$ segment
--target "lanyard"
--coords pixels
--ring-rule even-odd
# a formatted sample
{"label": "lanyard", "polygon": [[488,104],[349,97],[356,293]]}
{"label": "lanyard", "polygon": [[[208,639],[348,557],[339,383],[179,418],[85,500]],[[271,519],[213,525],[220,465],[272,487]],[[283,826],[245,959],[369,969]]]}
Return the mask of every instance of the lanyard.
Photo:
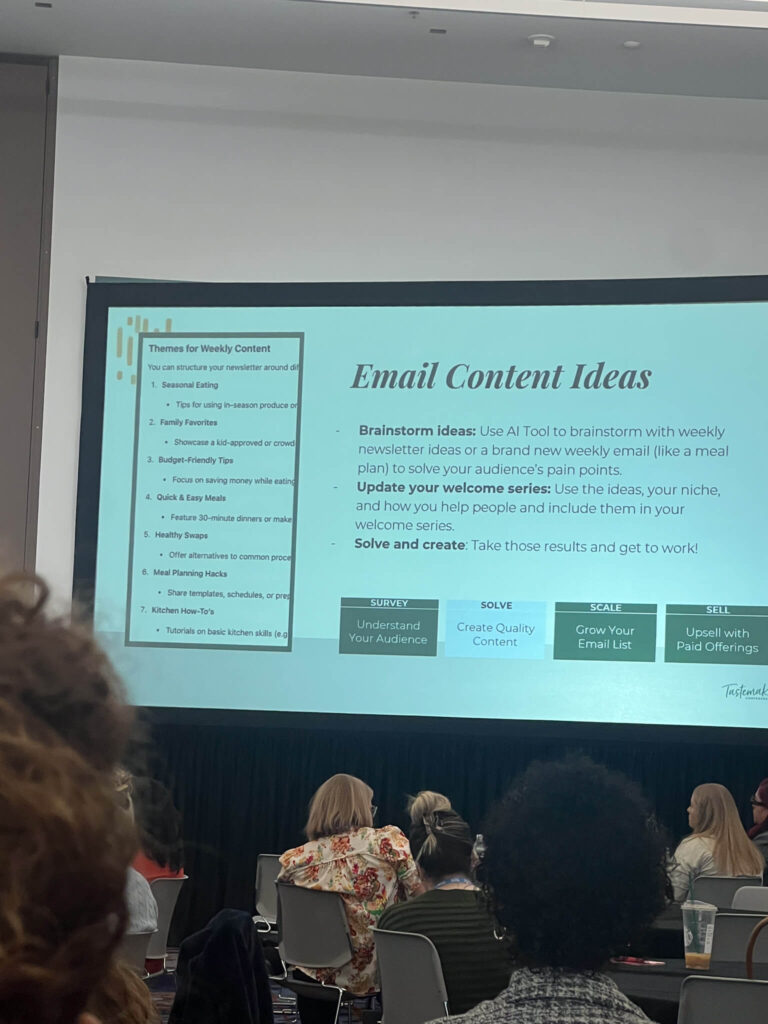
{"label": "lanyard", "polygon": [[474,883],[468,878],[464,876],[451,876],[453,877],[446,878],[442,880],[433,887],[435,889],[439,889],[454,884],[465,884],[474,886]]}

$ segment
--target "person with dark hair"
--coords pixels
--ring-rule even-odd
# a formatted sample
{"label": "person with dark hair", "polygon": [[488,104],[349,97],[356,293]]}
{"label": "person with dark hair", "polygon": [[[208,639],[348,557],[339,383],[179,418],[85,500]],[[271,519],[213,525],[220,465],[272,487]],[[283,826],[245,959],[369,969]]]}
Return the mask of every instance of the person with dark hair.
{"label": "person with dark hair", "polygon": [[411,849],[421,877],[424,893],[407,902],[389,907],[382,915],[378,927],[387,930],[417,933],[427,936],[435,945],[443,970],[451,1014],[462,1013],[484,1000],[493,998],[508,984],[511,968],[510,949],[501,930],[496,928],[486,900],[473,879],[470,866],[474,841],[469,825],[453,810],[443,809],[425,812],[420,821],[415,822],[410,832]]}
{"label": "person with dark hair", "polygon": [[517,780],[490,817],[484,832],[486,851],[480,869],[493,895],[498,919],[514,937],[517,967],[512,973],[509,984],[499,996],[452,1020],[459,1024],[636,1024],[649,1020],[601,969],[612,955],[620,954],[643,933],[664,906],[665,868],[665,840],[638,789],[624,777],[579,755],[558,761],[533,763]]}
{"label": "person with dark hair", "polygon": [[114,799],[106,776],[89,765],[73,748],[64,744],[49,727],[0,697],[0,963],[0,1019],[7,1024],[94,1024],[95,1019],[84,1011],[99,989],[112,977],[112,957],[122,935],[126,916],[124,900],[125,874],[134,850],[134,830]]}
{"label": "person with dark hair", "polygon": [[0,578],[0,862],[0,1020],[13,1024],[62,1024],[95,1022],[94,1012],[106,1024],[149,1024],[158,1018],[144,989],[112,956],[127,923],[126,891],[131,879],[130,861],[137,847],[135,827],[127,810],[131,794],[116,792],[116,778],[110,775],[125,752],[134,723],[133,711],[125,704],[122,687],[109,661],[88,630],[46,611],[49,589],[38,577],[19,574]]}
{"label": "person with dark hair", "polygon": [[761,781],[754,794],[750,799],[753,817],[753,824],[748,831],[748,835],[763,856],[767,866],[763,873],[768,870],[768,778]]}
{"label": "person with dark hair", "polygon": [[134,721],[133,713],[125,702],[121,684],[107,656],[99,647],[88,630],[72,624],[67,618],[45,613],[49,595],[48,586],[38,577],[17,574],[0,578],[0,697],[25,710],[47,724],[49,728],[98,770],[109,772],[122,759]]}
{"label": "person with dark hair", "polygon": [[184,854],[181,827],[181,815],[174,805],[170,792],[157,780],[137,776],[132,779],[132,793],[135,817],[139,838],[140,848],[132,866],[150,882],[158,878],[178,878],[184,876],[183,863]]}

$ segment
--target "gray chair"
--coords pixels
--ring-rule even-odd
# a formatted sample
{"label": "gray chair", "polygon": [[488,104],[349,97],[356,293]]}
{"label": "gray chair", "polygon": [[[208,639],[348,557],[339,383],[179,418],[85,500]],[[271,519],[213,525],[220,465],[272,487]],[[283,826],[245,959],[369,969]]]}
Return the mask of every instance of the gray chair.
{"label": "gray chair", "polygon": [[[277,927],[280,938],[279,951],[284,964],[291,967],[319,969],[323,968],[336,969],[351,961],[353,951],[344,902],[338,893],[307,889],[278,881],[277,886]],[[334,1024],[338,1021],[341,1004],[355,1000],[355,996],[338,986],[315,983],[294,978],[287,974],[281,984],[301,996],[335,1004]]]}
{"label": "gray chair", "polygon": [[157,931],[146,931],[124,935],[118,947],[116,954],[116,958],[142,977],[146,975],[145,962],[148,956],[148,950],[151,938]]}
{"label": "gray chair", "polygon": [[740,887],[734,896],[732,903],[732,909],[744,910],[764,914],[768,914],[768,887],[760,887],[752,885]]}
{"label": "gray chair", "polygon": [[[745,962],[748,941],[755,926],[763,919],[764,915],[760,914],[717,912],[716,916],[711,957],[713,962]],[[756,943],[753,958],[755,963],[768,963],[768,934],[763,934]]]}
{"label": "gray chair", "polygon": [[277,919],[277,893],[276,884],[281,865],[277,854],[260,854],[257,859],[255,890],[255,900],[257,915],[253,918],[260,932],[265,932],[275,931]]}
{"label": "gray chair", "polygon": [[740,1024],[763,1024],[768,1017],[768,981],[696,976],[688,976],[682,982],[678,1015],[678,1024],[721,1024],[725,1021],[736,1021]]}
{"label": "gray chair", "polygon": [[173,915],[181,889],[188,876],[184,876],[176,878],[159,878],[152,881],[150,887],[158,907],[158,928],[150,937],[147,959],[163,959],[163,970],[165,970],[165,963],[168,935]]}
{"label": "gray chair", "polygon": [[710,903],[721,909],[731,909],[733,897],[739,888],[747,886],[762,886],[762,876],[733,876],[701,875],[693,883],[693,899]]}
{"label": "gray chair", "polygon": [[428,937],[419,934],[373,929],[382,991],[383,1016],[381,1024],[423,1024],[428,1021],[447,1018],[449,1014],[447,993],[440,960],[435,946]]}

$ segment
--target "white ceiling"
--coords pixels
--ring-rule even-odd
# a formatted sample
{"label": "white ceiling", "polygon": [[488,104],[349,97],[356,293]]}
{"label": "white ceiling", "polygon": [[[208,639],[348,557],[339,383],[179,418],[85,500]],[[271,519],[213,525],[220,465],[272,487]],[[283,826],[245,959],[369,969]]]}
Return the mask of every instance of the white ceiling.
{"label": "white ceiling", "polygon": [[[33,0],[0,0],[0,52],[107,57],[340,74],[647,93],[768,99],[768,29],[554,17],[526,14],[500,14],[281,0],[50,0],[52,8],[36,8]],[[717,7],[768,12],[768,3],[745,0],[726,0]],[[534,49],[527,37],[541,31],[556,37],[549,49]],[[621,45],[627,40],[638,40],[642,46],[631,51]]]}

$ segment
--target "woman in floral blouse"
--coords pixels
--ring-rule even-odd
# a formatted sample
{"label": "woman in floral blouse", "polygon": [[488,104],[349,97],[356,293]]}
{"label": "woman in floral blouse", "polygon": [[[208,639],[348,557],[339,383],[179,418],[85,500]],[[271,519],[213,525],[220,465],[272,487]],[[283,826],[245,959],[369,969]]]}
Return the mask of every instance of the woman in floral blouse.
{"label": "woman in floral blouse", "polygon": [[[322,784],[312,798],[305,830],[309,841],[284,853],[280,859],[282,867],[278,880],[307,888],[340,893],[345,903],[353,951],[352,959],[339,969],[329,970],[302,969],[304,973],[319,981],[337,985],[357,995],[364,996],[379,990],[372,931],[386,907],[420,892],[420,881],[406,836],[395,826],[373,827],[372,789],[355,776],[337,774]],[[328,1004],[299,997],[301,1022],[320,1022],[328,1013]]]}

